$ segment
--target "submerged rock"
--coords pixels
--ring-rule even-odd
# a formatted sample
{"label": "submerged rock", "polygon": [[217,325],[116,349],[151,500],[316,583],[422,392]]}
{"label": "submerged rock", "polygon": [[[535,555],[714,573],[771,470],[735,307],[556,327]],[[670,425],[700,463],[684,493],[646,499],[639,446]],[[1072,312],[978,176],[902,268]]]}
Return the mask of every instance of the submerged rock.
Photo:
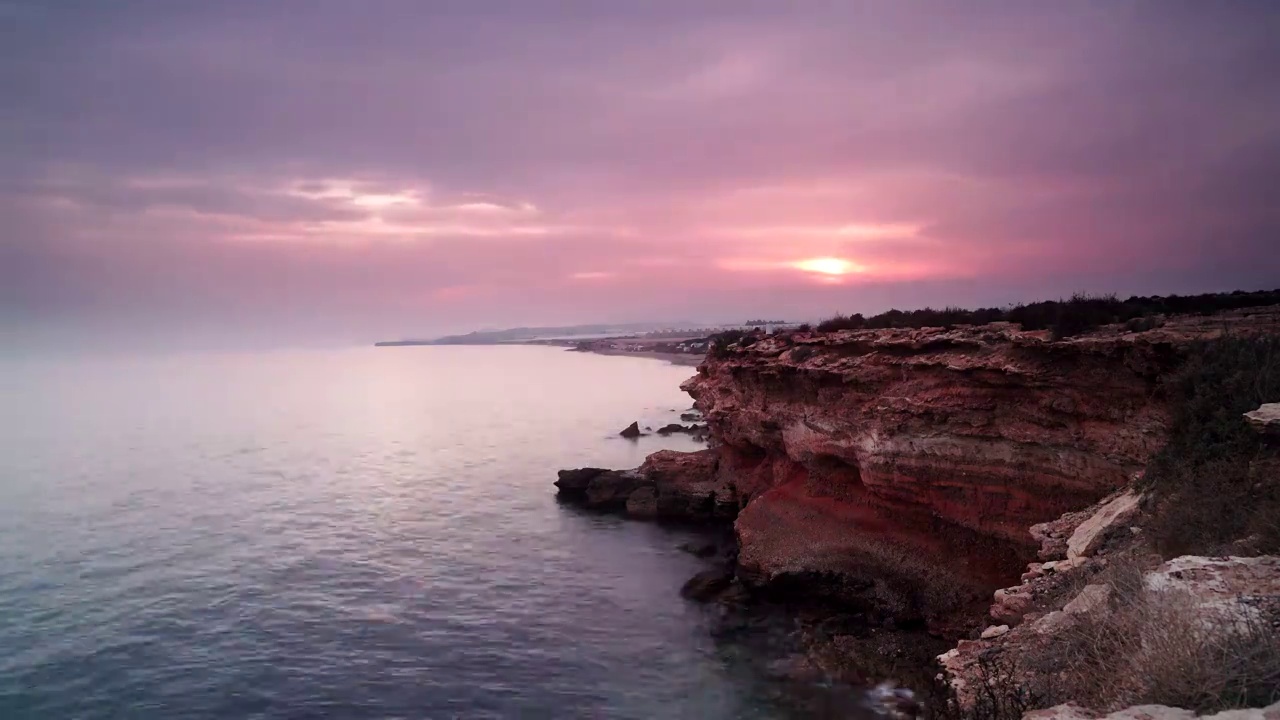
{"label": "submerged rock", "polygon": [[700,572],[688,580],[680,590],[681,595],[688,599],[700,602],[706,602],[713,599],[730,588],[734,578],[733,572],[728,567],[718,567]]}
{"label": "submerged rock", "polygon": [[619,436],[630,439],[640,437],[642,433],[641,433],[638,422],[634,422],[619,432]]}
{"label": "submerged rock", "polygon": [[715,555],[718,551],[717,543],[711,542],[700,543],[696,542],[687,542],[680,545],[679,549],[696,557],[703,558],[707,558]]}

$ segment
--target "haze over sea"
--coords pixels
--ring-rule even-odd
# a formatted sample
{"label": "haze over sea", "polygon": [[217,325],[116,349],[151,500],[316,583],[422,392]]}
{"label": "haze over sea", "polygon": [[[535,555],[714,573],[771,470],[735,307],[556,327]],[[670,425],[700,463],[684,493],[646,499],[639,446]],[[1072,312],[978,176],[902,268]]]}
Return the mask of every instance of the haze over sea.
{"label": "haze over sea", "polygon": [[0,625],[0,718],[117,718],[766,717],[775,712],[750,654],[710,634],[711,610],[681,601],[677,589],[702,563],[676,548],[692,532],[585,514],[557,505],[551,484],[559,468],[589,465],[630,468],[658,447],[695,448],[687,438],[621,440],[615,433],[634,418],[647,425],[671,420],[690,403],[677,386],[692,370],[655,361],[520,347],[434,347],[9,361],[0,368]]}

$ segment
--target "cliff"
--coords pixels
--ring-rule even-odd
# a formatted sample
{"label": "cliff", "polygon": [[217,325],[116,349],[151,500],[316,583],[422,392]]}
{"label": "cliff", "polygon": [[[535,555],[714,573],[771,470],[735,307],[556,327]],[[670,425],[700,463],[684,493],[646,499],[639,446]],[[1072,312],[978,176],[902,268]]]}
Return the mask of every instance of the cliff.
{"label": "cliff", "polygon": [[[708,421],[715,449],[683,461],[676,452],[656,455],[626,480],[594,495],[614,499],[594,504],[646,517],[736,517],[738,576],[750,586],[832,596],[908,622],[922,621],[943,634],[956,635],[963,619],[984,612],[993,590],[1012,584],[1038,550],[1028,528],[1087,506],[1130,482],[1165,441],[1172,417],[1160,383],[1199,340],[1278,331],[1280,309],[1264,308],[1213,315],[1171,318],[1155,329],[1133,333],[1115,325],[1074,339],[1052,341],[1045,331],[1028,332],[1004,323],[976,327],[810,332],[751,338],[714,352],[684,386]],[[587,499],[586,484],[566,495]]]}
{"label": "cliff", "polygon": [[705,416],[719,451],[718,475],[744,505],[735,524],[740,543],[739,575],[754,585],[785,584],[795,578],[819,579],[838,595],[870,595],[886,609],[920,616],[944,630],[946,616],[982,605],[993,590],[1016,578],[1038,548],[1028,528],[1086,506],[1128,483],[1166,439],[1171,413],[1160,383],[1196,342],[1222,336],[1274,332],[1280,327],[1280,312],[1266,308],[1204,317],[1176,317],[1156,329],[1131,333],[1118,326],[1062,342],[1003,323],[979,327],[799,333],[721,349],[684,386]]}

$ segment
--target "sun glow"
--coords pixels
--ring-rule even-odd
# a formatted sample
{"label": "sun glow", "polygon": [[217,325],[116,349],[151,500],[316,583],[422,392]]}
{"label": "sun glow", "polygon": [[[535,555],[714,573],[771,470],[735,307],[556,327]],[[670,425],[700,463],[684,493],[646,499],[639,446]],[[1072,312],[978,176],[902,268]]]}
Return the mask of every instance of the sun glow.
{"label": "sun glow", "polygon": [[831,276],[839,276],[857,272],[861,270],[859,266],[847,260],[833,257],[820,257],[802,260],[792,263],[792,267],[807,272]]}

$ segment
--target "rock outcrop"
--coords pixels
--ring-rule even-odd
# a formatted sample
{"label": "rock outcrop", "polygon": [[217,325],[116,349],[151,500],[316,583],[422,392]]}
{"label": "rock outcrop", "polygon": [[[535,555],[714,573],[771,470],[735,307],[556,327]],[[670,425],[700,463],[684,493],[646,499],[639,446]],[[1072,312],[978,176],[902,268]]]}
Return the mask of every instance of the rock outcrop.
{"label": "rock outcrop", "polygon": [[633,517],[649,519],[665,518],[688,520],[731,520],[738,512],[741,501],[734,486],[718,473],[719,457],[713,449],[687,453],[665,450],[651,454],[639,468],[621,471],[587,468],[560,471],[556,484],[561,499],[596,510],[624,513]]}
{"label": "rock outcrop", "polygon": [[[1061,342],[1005,324],[947,329],[845,331],[748,338],[749,346],[718,347],[685,385],[712,436],[712,448],[695,453],[655,452],[636,470],[563,470],[556,484],[566,501],[637,517],[733,521],[738,547],[728,566],[696,577],[684,591],[691,597],[711,597],[725,589],[839,600],[841,612],[899,629],[925,629],[959,643],[938,658],[960,704],[971,703],[993,660],[1019,663],[1091,623],[1174,597],[1194,611],[1189,633],[1214,633],[1247,619],[1280,617],[1280,560],[1232,545],[1232,558],[1180,557],[1162,564],[1143,544],[1141,472],[1166,439],[1172,420],[1163,382],[1202,340],[1280,332],[1280,308],[1264,308],[1205,317],[1178,317],[1138,333],[1115,327]],[[1269,441],[1250,467],[1260,488],[1280,477],[1280,405],[1265,405],[1245,417]],[[1183,710],[1145,705],[1107,716],[1063,704],[1031,716],[1041,719],[1194,717]],[[1135,636],[1146,653],[1169,628],[1150,622]],[[1220,715],[1220,720],[1280,719],[1274,707]],[[985,626],[974,621],[983,613],[995,620]]]}
{"label": "rock outcrop", "polygon": [[1245,414],[1245,420],[1260,433],[1269,438],[1280,438],[1280,403],[1270,403],[1261,405],[1258,409]]}
{"label": "rock outcrop", "polygon": [[[1130,483],[1165,440],[1171,417],[1160,383],[1196,343],[1228,332],[1244,335],[1280,329],[1280,309],[1265,308],[1213,316],[1174,318],[1153,330],[1132,333],[1116,327],[1061,342],[1008,324],[955,328],[846,331],[757,338],[747,347],[731,346],[713,354],[683,386],[707,421],[720,458],[717,471],[746,503],[737,519],[740,576],[759,586],[820,577],[831,588],[884,595],[883,588],[867,588],[867,581],[900,575],[909,584],[928,583],[948,589],[943,611],[984,604],[991,591],[1016,579],[1040,548],[1028,530],[1091,504]],[[1062,535],[1063,559],[1083,556],[1106,539],[1101,529],[1122,522],[1136,510],[1136,496],[1123,496],[1078,536]],[[906,599],[893,590],[891,603],[936,604],[927,592]],[[916,607],[934,624],[939,613]]]}
{"label": "rock outcrop", "polygon": [[[1037,688],[1062,688],[1065,682],[1053,675],[1071,665],[1062,654],[1073,637],[1127,637],[1128,642],[1116,642],[1109,652],[1135,654],[1129,686],[1139,694],[1148,674],[1160,672],[1159,663],[1176,662],[1169,652],[1188,652],[1188,648],[1222,646],[1232,635],[1253,627],[1262,631],[1280,619],[1280,558],[1272,556],[1246,557],[1183,556],[1161,563],[1158,557],[1143,554],[1141,538],[1126,527],[1128,511],[1117,513],[1117,508],[1138,507],[1142,498],[1128,489],[1085,509],[1036,527],[1047,562],[1030,564],[1018,585],[996,591],[989,615],[1006,625],[986,629],[977,640],[962,640],[938,659],[961,707],[971,707],[983,699],[977,688],[990,687],[994,674],[1005,673],[1031,696]],[[1196,717],[1188,711],[1158,706],[1140,706],[1109,715],[1062,704],[1025,717],[1048,719],[1135,717]],[[1083,543],[1072,558],[1063,537],[1111,537],[1109,543]],[[1249,710],[1239,717],[1261,717],[1258,710]]]}

